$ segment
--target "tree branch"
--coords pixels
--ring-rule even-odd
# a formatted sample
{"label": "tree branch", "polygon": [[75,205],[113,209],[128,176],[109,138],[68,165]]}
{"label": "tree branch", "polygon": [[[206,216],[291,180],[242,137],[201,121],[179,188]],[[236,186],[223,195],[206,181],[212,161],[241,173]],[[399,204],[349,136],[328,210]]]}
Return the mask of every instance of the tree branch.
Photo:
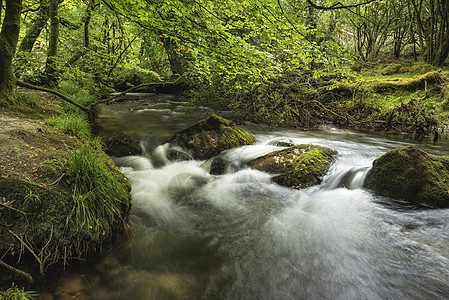
{"label": "tree branch", "polygon": [[374,2],[379,0],[369,0],[365,2],[356,4],[348,5],[344,5],[340,2],[338,2],[330,6],[324,6],[318,5],[312,2],[312,0],[306,0],[308,4],[312,7],[316,9],[323,10],[328,10],[345,9],[354,8],[365,5]]}
{"label": "tree branch", "polygon": [[55,95],[59,97],[63,100],[79,108],[86,113],[89,114],[89,109],[77,103],[71,99],[55,90],[38,86],[34,85],[18,80],[17,79],[16,84],[18,86],[35,90],[43,91]]}
{"label": "tree branch", "polygon": [[98,104],[102,103],[106,103],[125,95],[125,94],[133,91],[140,88],[157,84],[161,85],[170,84],[175,84],[181,80],[183,78],[187,76],[187,74],[183,74],[183,75],[179,77],[175,80],[171,82],[157,82],[145,83],[135,86],[132,87],[116,95],[103,99],[89,105],[89,107],[92,107]]}

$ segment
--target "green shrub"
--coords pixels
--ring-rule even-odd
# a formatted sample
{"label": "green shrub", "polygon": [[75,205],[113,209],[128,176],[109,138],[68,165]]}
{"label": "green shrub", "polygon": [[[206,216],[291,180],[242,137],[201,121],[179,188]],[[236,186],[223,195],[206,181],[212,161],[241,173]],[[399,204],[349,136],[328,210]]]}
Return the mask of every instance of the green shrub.
{"label": "green shrub", "polygon": [[5,300],[28,300],[35,299],[33,298],[39,295],[32,291],[24,291],[24,289],[20,290],[20,289],[13,285],[13,286],[5,291],[0,291],[0,299]]}
{"label": "green shrub", "polygon": [[128,212],[130,205],[130,185],[102,150],[100,139],[96,139],[84,144],[78,149],[69,152],[69,158],[66,165],[67,169],[67,179],[73,187],[73,193],[74,207],[71,215],[68,220],[72,222],[72,227],[82,233],[88,234],[93,239],[98,238],[102,235],[108,235],[111,229],[109,225],[114,225],[122,220],[124,213]]}
{"label": "green shrub", "polygon": [[68,134],[77,136],[83,139],[87,139],[87,138],[91,137],[91,127],[85,115],[71,114],[69,115],[62,115],[53,117],[46,119],[46,123]]}

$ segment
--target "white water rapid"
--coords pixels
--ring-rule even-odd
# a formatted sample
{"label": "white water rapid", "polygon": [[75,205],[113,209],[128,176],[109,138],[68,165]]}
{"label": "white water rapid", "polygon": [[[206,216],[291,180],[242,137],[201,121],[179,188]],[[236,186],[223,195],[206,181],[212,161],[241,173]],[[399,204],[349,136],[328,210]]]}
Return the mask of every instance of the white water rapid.
{"label": "white water rapid", "polygon": [[[402,146],[399,142],[388,142],[361,136],[355,141],[351,141],[351,132],[335,131],[322,136],[313,133],[283,132],[257,135],[258,144],[228,151],[223,155],[233,162],[225,175],[210,176],[207,161],[181,161],[155,168],[149,158],[139,157],[120,158],[117,163],[133,185],[133,211],[130,219],[135,235],[132,245],[132,253],[115,278],[116,282],[126,280],[119,288],[120,295],[137,299],[415,299],[449,299],[449,210],[431,210],[397,209],[393,202],[376,196],[362,188],[364,175],[374,159],[389,149]],[[321,185],[298,191],[285,188],[271,182],[268,174],[242,167],[247,160],[280,148],[271,145],[278,140],[288,140],[296,144],[316,144],[329,147],[339,152],[338,159]],[[143,276],[134,276],[127,282],[129,274],[137,272]],[[163,145],[157,153],[164,155]]]}
{"label": "white water rapid", "polygon": [[[209,175],[210,162],[200,161],[168,162],[164,157],[168,147],[163,145],[148,150],[146,155],[120,158],[115,161],[132,184],[133,206],[129,219],[130,233],[102,259],[67,274],[52,292],[56,300],[80,297],[84,299],[179,299],[306,300],[449,299],[449,209],[421,210],[380,197],[362,188],[364,176],[374,160],[387,151],[414,142],[330,128],[313,131],[270,131],[255,127],[246,127],[258,140],[258,144],[230,150],[223,154],[230,163],[224,175]],[[297,144],[316,144],[338,150],[338,158],[321,184],[304,190],[292,190],[271,182],[270,175],[244,167],[248,160],[280,148],[272,145],[277,141],[287,141]],[[127,102],[106,106],[98,124],[111,132],[122,130],[142,140],[142,144],[150,148],[193,122],[188,116],[170,106],[173,96],[154,95],[152,99]],[[427,151],[437,154],[449,154],[449,146],[420,145]]]}

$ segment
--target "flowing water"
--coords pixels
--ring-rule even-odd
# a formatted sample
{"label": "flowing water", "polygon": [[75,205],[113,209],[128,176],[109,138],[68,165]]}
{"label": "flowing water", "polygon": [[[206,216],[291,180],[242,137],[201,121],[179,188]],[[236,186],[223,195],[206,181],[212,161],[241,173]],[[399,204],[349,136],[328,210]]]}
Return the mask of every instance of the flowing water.
{"label": "flowing water", "polygon": [[[121,130],[141,140],[147,154],[117,159],[117,163],[132,184],[133,206],[130,217],[130,238],[120,242],[102,259],[88,264],[79,270],[68,272],[52,292],[55,299],[83,298],[88,299],[449,299],[449,209],[421,210],[380,197],[362,188],[364,176],[374,159],[391,149],[411,144],[409,140],[329,128],[313,131],[271,130],[249,125],[244,127],[258,138],[257,144],[227,151],[223,155],[232,162],[224,175],[209,175],[210,161],[188,161],[168,162],[165,157],[167,146],[160,143],[176,131],[196,121],[175,108],[172,96],[154,95],[106,107],[99,120],[100,130],[106,133]],[[282,148],[275,146],[277,141],[287,141],[296,144],[315,144],[329,147],[338,151],[338,158],[320,185],[303,190],[292,190],[272,183],[268,174],[246,168],[245,163],[258,156]],[[449,148],[444,142],[439,145],[420,145],[426,150],[436,154],[449,154]]]}

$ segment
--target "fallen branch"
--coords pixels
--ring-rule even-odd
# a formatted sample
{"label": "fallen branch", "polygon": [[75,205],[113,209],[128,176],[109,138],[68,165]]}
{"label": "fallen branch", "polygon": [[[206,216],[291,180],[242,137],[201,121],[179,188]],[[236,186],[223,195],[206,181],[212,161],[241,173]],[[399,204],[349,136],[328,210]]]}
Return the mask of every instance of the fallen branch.
{"label": "fallen branch", "polygon": [[33,283],[33,279],[31,275],[30,274],[16,268],[6,263],[2,260],[0,258],[0,265],[11,271],[24,277],[29,281],[27,282]]}
{"label": "fallen branch", "polygon": [[184,74],[175,80],[171,82],[165,82],[161,81],[157,82],[144,83],[136,86],[134,86],[120,93],[104,99],[102,99],[89,105],[88,108],[89,108],[98,104],[103,103],[107,103],[111,101],[127,94],[128,93],[141,88],[157,84],[162,85],[170,84],[174,84],[178,83],[181,79],[187,76],[187,74]]}
{"label": "fallen branch", "polygon": [[79,108],[87,114],[89,115],[90,111],[88,107],[85,107],[77,103],[71,99],[55,90],[30,84],[19,80],[17,80],[16,83],[18,86],[35,90],[43,91],[57,96],[63,100]]}

